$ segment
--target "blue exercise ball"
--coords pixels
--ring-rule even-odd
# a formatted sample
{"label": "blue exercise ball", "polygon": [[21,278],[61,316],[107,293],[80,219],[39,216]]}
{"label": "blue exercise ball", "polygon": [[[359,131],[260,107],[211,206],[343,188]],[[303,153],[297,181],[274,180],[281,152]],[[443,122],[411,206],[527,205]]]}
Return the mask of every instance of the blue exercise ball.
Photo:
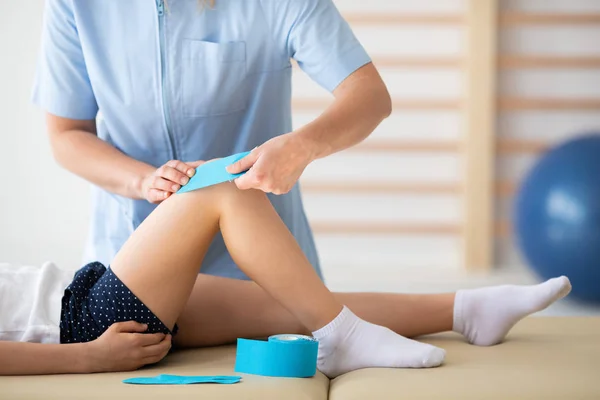
{"label": "blue exercise ball", "polygon": [[565,142],[544,155],[528,174],[519,190],[516,200],[515,231],[518,245],[530,266],[539,276],[545,279],[562,275],[569,276],[573,286],[572,295],[582,300],[600,303],[600,134],[590,134]]}

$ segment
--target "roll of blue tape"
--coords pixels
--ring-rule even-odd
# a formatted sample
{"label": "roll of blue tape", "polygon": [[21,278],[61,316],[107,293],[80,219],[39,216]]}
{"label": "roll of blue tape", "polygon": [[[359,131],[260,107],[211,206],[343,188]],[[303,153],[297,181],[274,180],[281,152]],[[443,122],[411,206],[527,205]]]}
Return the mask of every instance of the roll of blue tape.
{"label": "roll of blue tape", "polygon": [[274,377],[284,377],[303,378],[315,376],[316,371],[318,347],[318,342],[311,337],[300,335],[276,335],[270,337],[265,341],[258,340],[238,339],[235,368],[235,372]]}
{"label": "roll of blue tape", "polygon": [[191,178],[187,184],[179,189],[178,194],[200,189],[206,187],[233,180],[245,174],[245,172],[237,174],[231,174],[226,171],[226,167],[238,161],[251,153],[249,152],[242,153],[236,154],[227,157],[210,161],[197,167],[195,175]]}

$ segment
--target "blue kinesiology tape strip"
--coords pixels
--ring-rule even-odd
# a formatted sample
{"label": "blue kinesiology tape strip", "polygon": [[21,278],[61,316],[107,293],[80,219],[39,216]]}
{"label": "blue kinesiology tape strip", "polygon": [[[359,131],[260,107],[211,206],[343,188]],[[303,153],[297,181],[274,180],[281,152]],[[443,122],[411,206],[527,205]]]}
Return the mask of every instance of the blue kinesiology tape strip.
{"label": "blue kinesiology tape strip", "polygon": [[148,385],[178,385],[201,384],[207,383],[226,384],[234,384],[240,382],[242,378],[238,376],[186,376],[162,374],[154,377],[144,377],[132,378],[123,380],[123,383],[129,384]]}
{"label": "blue kinesiology tape strip", "polygon": [[178,194],[200,189],[206,187],[233,180],[245,174],[245,172],[238,174],[231,174],[226,171],[226,167],[238,161],[251,153],[249,152],[242,153],[236,154],[227,157],[210,161],[197,167],[195,175],[191,178],[187,184],[179,189]]}

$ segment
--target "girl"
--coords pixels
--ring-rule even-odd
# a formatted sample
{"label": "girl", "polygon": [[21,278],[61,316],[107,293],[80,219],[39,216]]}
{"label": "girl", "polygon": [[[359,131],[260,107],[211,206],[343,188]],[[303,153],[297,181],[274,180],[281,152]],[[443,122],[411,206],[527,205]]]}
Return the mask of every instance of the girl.
{"label": "girl", "polygon": [[[191,347],[230,343],[238,337],[261,337],[281,333],[311,333],[319,342],[318,368],[330,378],[356,369],[372,367],[415,368],[435,367],[444,363],[444,350],[408,339],[415,336],[453,330],[463,335],[471,344],[485,346],[498,344],[520,319],[549,305],[568,294],[571,285],[565,276],[534,286],[503,286],[461,291],[449,294],[424,295],[331,293],[324,285],[264,193],[257,190],[239,190],[234,183],[226,183],[171,197],[160,205],[137,229],[119,252],[108,269],[98,263],[88,264],[72,277],[50,265],[34,271],[4,268],[0,270],[0,338],[22,342],[0,342],[0,374],[46,374],[128,370],[160,360],[169,351],[171,335],[176,346]],[[200,265],[213,238],[220,231],[228,250],[237,264],[253,281],[244,281],[198,274]],[[33,284],[32,274],[39,275],[37,286]]]}

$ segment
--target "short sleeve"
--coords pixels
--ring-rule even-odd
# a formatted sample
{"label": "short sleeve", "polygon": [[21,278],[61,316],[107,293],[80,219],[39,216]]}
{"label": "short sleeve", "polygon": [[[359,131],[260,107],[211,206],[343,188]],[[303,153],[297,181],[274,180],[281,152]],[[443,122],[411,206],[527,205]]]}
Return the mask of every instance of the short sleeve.
{"label": "short sleeve", "polygon": [[350,27],[331,0],[269,0],[276,3],[277,9],[272,17],[277,21],[272,28],[277,36],[285,41],[284,45],[289,57],[295,59],[301,68],[305,72],[316,82],[324,88],[331,92],[345,79],[356,70],[371,61],[370,57],[355,36]]}
{"label": "short sleeve", "polygon": [[33,103],[50,113],[65,118],[87,120],[96,118],[98,108],[89,77],[70,0],[46,0],[40,52],[34,84],[32,98]]}

